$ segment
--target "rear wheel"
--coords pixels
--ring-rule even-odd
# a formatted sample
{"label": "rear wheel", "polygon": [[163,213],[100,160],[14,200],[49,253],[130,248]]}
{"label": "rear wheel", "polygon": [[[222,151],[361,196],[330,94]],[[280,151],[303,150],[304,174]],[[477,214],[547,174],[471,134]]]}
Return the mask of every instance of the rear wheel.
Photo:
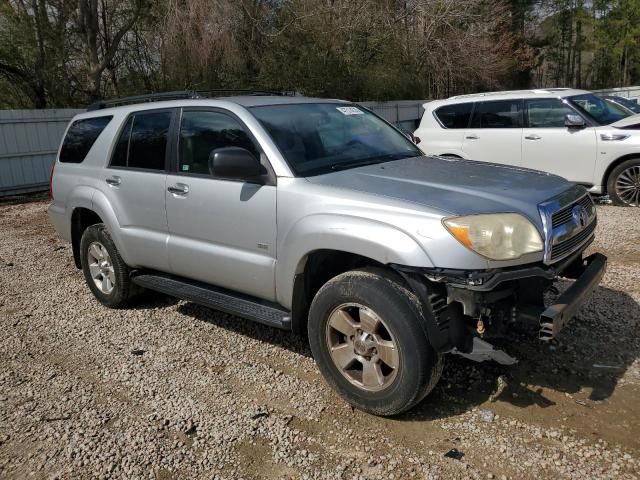
{"label": "rear wheel", "polygon": [[614,168],[609,177],[607,184],[607,191],[614,204],[624,206],[631,206],[640,207],[640,159],[630,159],[623,162]]}
{"label": "rear wheel", "polygon": [[312,302],[309,317],[309,340],[314,357],[325,379],[340,395],[357,408],[378,415],[394,415],[404,412],[418,403],[433,389],[441,374],[443,365],[442,356],[433,350],[426,335],[417,299],[396,277],[383,270],[373,269],[347,272],[336,277],[322,287]]}
{"label": "rear wheel", "polygon": [[100,223],[88,227],[84,232],[81,238],[80,247],[81,265],[87,284],[94,295],[102,304],[112,308],[119,308],[127,305],[136,290],[129,277],[130,270],[121,257],[104,224]]}

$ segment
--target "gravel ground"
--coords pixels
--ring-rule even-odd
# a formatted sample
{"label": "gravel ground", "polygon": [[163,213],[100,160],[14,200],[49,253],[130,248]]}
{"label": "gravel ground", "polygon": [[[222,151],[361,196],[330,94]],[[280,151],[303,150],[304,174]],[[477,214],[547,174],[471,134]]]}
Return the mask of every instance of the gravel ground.
{"label": "gravel ground", "polygon": [[560,478],[638,478],[640,474],[640,254],[640,210],[601,206],[597,240],[591,248],[609,255],[609,271],[592,299],[552,345],[538,343],[531,332],[515,332],[505,348],[522,361],[512,368],[489,363],[477,364],[458,357],[448,357],[443,378],[433,394],[414,410],[400,418],[382,419],[351,410],[321,379],[304,341],[296,336],[171,298],[150,294],[130,310],[114,311],[101,306],[92,297],[72,259],[70,246],[58,239],[47,219],[45,201],[0,204],[0,327],[4,333],[0,348],[0,478],[316,478],[372,479],[437,478],[553,479]]}

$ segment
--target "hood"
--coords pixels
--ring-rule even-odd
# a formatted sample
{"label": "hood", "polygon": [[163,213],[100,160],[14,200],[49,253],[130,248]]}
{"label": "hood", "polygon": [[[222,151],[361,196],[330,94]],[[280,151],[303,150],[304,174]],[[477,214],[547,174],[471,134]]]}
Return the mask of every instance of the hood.
{"label": "hood", "polygon": [[572,184],[560,177],[543,172],[522,168],[461,159],[446,159],[439,157],[415,157],[407,159],[356,168],[308,178],[310,182],[325,186],[354,190],[407,202],[440,211],[444,215],[468,215],[473,214],[514,212],[523,214],[530,218],[538,227],[542,227],[537,205],[570,188]]}
{"label": "hood", "polygon": [[609,125],[616,128],[627,129],[640,129],[640,114],[635,114],[617,121]]}

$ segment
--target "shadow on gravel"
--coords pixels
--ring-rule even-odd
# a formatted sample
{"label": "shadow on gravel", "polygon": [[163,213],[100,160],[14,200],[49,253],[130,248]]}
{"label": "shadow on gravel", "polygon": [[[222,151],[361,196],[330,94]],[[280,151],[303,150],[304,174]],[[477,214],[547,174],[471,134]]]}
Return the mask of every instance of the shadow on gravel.
{"label": "shadow on gravel", "polygon": [[311,357],[311,352],[307,343],[306,339],[289,331],[282,330],[254,322],[227,314],[192,303],[184,303],[177,308],[178,312],[196,319],[253,339],[281,347],[303,356]]}
{"label": "shadow on gravel", "polygon": [[511,368],[490,362],[477,363],[452,355],[447,356],[442,379],[432,394],[416,408],[399,418],[399,420],[429,420],[457,415],[489,400],[500,400],[522,408],[534,405],[544,408],[555,406],[555,402],[546,397],[543,392],[547,389],[574,395],[584,389],[590,402],[605,400],[612,395],[620,379],[629,367],[640,355],[640,306],[629,294],[600,286],[594,293],[592,299],[550,345],[537,340],[537,330],[515,331],[499,345],[520,362]]}

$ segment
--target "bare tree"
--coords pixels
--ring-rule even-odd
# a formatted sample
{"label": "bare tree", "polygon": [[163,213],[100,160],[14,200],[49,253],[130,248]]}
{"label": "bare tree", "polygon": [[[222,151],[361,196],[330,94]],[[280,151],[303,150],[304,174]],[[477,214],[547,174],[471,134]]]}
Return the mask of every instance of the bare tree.
{"label": "bare tree", "polygon": [[135,0],[131,2],[124,0],[77,0],[77,11],[75,17],[78,37],[86,66],[86,91],[92,101],[102,97],[102,87],[103,74],[110,66],[120,46],[123,37],[129,32],[141,16],[146,5],[145,0]]}

